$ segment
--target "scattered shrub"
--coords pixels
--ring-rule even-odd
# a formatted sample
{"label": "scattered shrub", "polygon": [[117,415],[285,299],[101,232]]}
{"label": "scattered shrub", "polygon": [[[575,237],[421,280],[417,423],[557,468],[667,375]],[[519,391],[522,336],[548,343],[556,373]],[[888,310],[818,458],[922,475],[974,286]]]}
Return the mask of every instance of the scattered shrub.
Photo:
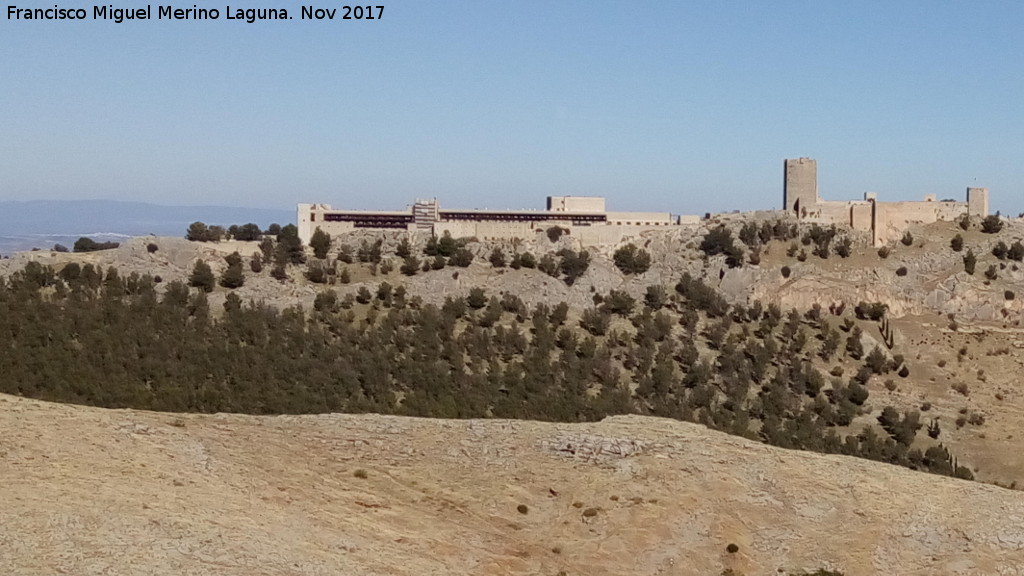
{"label": "scattered shrub", "polygon": [[846,258],[850,256],[851,252],[852,240],[848,237],[843,237],[838,243],[835,248],[836,254],[842,258]]}
{"label": "scattered shrub", "polygon": [[889,247],[883,246],[878,249],[878,256],[883,259],[887,259],[891,253],[891,251]]}
{"label": "scattered shrub", "polygon": [[908,273],[908,269],[904,266],[902,266],[896,270],[896,275],[900,277],[905,277]]}
{"label": "scattered shrub", "polygon": [[517,507],[517,511],[521,514],[527,514],[529,510],[527,505],[523,504],[519,504]]}
{"label": "scattered shrub", "polygon": [[976,257],[971,249],[968,249],[967,253],[963,258],[964,268],[966,273],[970,275],[974,274],[977,261]]}
{"label": "scattered shrub", "polygon": [[353,476],[356,478],[363,479],[367,479],[368,478],[368,474],[366,470],[359,468],[361,469],[357,469],[353,472]]}
{"label": "scattered shrub", "polygon": [[787,266],[783,266],[781,269],[781,273],[784,278],[789,278],[791,274],[791,268]]}
{"label": "scattered shrub", "polygon": [[207,293],[213,291],[215,284],[215,278],[211,268],[204,260],[197,260],[194,265],[193,270],[189,278],[188,285],[192,287],[196,287]]}
{"label": "scattered shrub", "polygon": [[547,229],[546,232],[548,239],[553,243],[558,242],[562,235],[569,231],[559,226],[552,226]]}
{"label": "scattered shrub", "polygon": [[1007,252],[1007,258],[1011,260],[1019,262],[1024,261],[1024,245],[1018,240],[1013,243],[1009,248]]}
{"label": "scattered shrub", "polygon": [[961,234],[957,233],[952,239],[950,244],[952,249],[956,252],[960,252],[963,248],[964,242],[963,238]]}
{"label": "scattered shrub", "polygon": [[331,237],[328,233],[324,232],[321,228],[317,227],[310,240],[310,246],[314,252],[314,256],[319,259],[325,259],[327,256],[332,243]]}
{"label": "scattered shrub", "polygon": [[615,265],[622,273],[627,275],[636,274],[642,274],[649,269],[651,262],[651,258],[650,253],[630,243],[615,251],[613,258]]}
{"label": "scattered shrub", "polygon": [[901,239],[901,243],[905,246],[912,246],[914,241],[914,236],[907,230]]}
{"label": "scattered shrub", "polygon": [[506,265],[506,257],[502,249],[496,246],[492,251],[489,257],[489,261],[494,268],[504,268]]}
{"label": "scattered shrub", "polygon": [[727,547],[726,549],[728,553],[733,554],[737,553],[739,549],[738,545],[734,543],[730,543]]}
{"label": "scattered shrub", "polygon": [[997,259],[1002,260],[1006,259],[1009,248],[1004,241],[999,241],[994,245],[992,249],[992,253]]}
{"label": "scattered shrub", "polygon": [[988,234],[994,234],[1000,232],[1003,227],[1003,223],[998,213],[987,216],[982,220],[981,227],[982,232]]}
{"label": "scattered shrub", "polygon": [[469,250],[463,247],[464,248],[458,248],[455,252],[449,259],[449,263],[455,266],[466,268],[472,263],[474,256]]}
{"label": "scattered shrub", "polygon": [[1004,297],[1006,301],[1011,301],[1015,299],[1015,294],[1014,292],[1010,290],[1006,290],[1004,293]]}

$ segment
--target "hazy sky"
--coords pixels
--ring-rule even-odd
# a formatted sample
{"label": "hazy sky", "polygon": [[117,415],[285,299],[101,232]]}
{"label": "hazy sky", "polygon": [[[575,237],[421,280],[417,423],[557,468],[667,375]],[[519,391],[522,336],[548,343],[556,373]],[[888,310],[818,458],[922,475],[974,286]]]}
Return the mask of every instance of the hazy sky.
{"label": "hazy sky", "polygon": [[[300,21],[298,2],[279,0],[238,5],[289,8],[294,21],[248,23],[224,20],[225,3],[199,1],[200,7],[221,9],[220,21],[78,22],[24,22],[0,17],[0,200],[106,198],[173,204],[213,204],[289,208],[297,202],[326,202],[347,208],[400,208],[417,197],[438,196],[443,206],[473,208],[542,207],[546,194],[607,195],[610,210],[655,209],[680,213],[780,207],[783,158],[809,156],[818,159],[820,193],[828,199],[856,199],[870,189],[885,199],[919,199],[927,193],[962,199],[967,185],[990,187],[993,211],[1024,212],[1024,4],[1017,2],[808,2],[384,1],[383,19],[371,21]],[[92,9],[92,4],[66,1],[63,6]],[[24,7],[50,6],[54,3],[22,1]],[[145,6],[137,0],[114,7]]]}

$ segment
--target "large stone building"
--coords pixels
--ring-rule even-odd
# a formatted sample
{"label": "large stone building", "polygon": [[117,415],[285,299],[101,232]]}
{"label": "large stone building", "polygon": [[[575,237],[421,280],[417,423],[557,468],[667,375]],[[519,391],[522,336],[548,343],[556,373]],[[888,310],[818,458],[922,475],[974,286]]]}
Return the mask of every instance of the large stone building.
{"label": "large stone building", "polygon": [[400,211],[337,210],[326,204],[297,204],[297,218],[300,238],[307,244],[317,228],[334,235],[361,229],[423,230],[438,235],[448,232],[455,237],[475,237],[481,240],[527,238],[553,226],[566,228],[583,243],[589,245],[616,244],[626,235],[645,230],[700,223],[698,216],[675,216],[667,212],[608,212],[603,197],[557,196],[548,197],[546,210],[456,210],[440,208],[436,199],[420,200]]}
{"label": "large stone building", "polygon": [[863,200],[845,201],[830,201],[821,199],[818,192],[816,160],[808,158],[784,160],[783,209],[802,220],[832,224],[842,224],[857,230],[869,233],[875,246],[895,241],[901,237],[910,225],[955,220],[966,214],[973,217],[983,217],[988,215],[988,190],[984,188],[967,188],[966,201],[962,202],[947,200],[937,201],[934,194],[927,195],[923,201],[881,202],[873,192],[866,192]]}
{"label": "large stone building", "polygon": [[[455,237],[475,237],[481,240],[527,239],[554,226],[562,227],[583,244],[597,246],[617,244],[640,232],[676,226],[692,226],[700,223],[699,216],[675,216],[667,212],[607,212],[605,198],[589,196],[548,196],[546,210],[512,210],[442,209],[436,199],[419,200],[397,211],[339,210],[325,204],[297,204],[297,219],[300,238],[307,244],[317,227],[332,235],[364,229],[423,231],[438,235],[448,233]],[[879,245],[898,240],[910,225],[954,220],[964,215],[983,217],[988,214],[988,191],[984,188],[968,188],[966,202],[937,200],[933,194],[918,202],[879,202],[874,192],[865,193],[864,200],[844,201],[827,201],[820,197],[817,182],[817,162],[809,157],[784,160],[783,211],[786,215],[803,221],[843,225],[869,234],[874,244]],[[758,217],[755,213],[735,214],[739,218]],[[731,215],[717,215],[717,220],[730,219]]]}

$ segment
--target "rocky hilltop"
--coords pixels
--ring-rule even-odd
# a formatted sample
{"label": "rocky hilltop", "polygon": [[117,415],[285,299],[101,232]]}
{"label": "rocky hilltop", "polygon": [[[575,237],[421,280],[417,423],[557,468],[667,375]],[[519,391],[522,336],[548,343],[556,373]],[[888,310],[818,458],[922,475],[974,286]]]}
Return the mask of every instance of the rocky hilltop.
{"label": "rocky hilltop", "polygon": [[553,424],[508,420],[462,421],[339,415],[257,417],[233,415],[184,415],[65,406],[3,396],[0,400],[0,483],[4,487],[0,523],[0,572],[7,574],[203,574],[236,575],[659,574],[803,574],[825,569],[847,574],[1019,574],[1024,562],[1024,502],[1019,493],[980,483],[944,478],[854,458],[781,450],[677,421],[630,416],[589,424]]}
{"label": "rocky hilltop", "polygon": [[[974,228],[964,232],[955,223],[945,222],[911,227],[912,244],[892,243],[885,258],[859,233],[841,230],[853,240],[850,257],[822,259],[812,255],[801,260],[787,252],[795,245],[808,254],[813,246],[775,241],[759,248],[760,262],[729,269],[722,256],[707,259],[698,247],[704,234],[722,224],[735,230],[756,218],[724,218],[669,231],[645,231],[624,239],[650,252],[652,267],[641,275],[623,276],[611,261],[615,246],[585,247],[568,235],[553,243],[542,233],[525,240],[471,242],[468,246],[477,259],[468,269],[448,268],[405,277],[396,271],[402,260],[393,255],[405,232],[358,232],[334,238],[330,261],[337,259],[339,245],[357,248],[361,242],[382,241],[382,251],[392,267],[390,274],[368,274],[357,265],[350,268],[353,280],[350,284],[329,286],[343,296],[365,286],[374,291],[381,282],[405,284],[409,292],[439,305],[447,296],[465,296],[472,287],[482,287],[493,293],[509,292],[520,296],[529,304],[566,302],[575,308],[591,306],[593,294],[622,289],[638,298],[650,284],[673,285],[684,272],[707,280],[732,302],[760,301],[803,310],[817,304],[826,307],[835,303],[883,302],[892,316],[933,314],[954,315],[961,321],[1006,322],[1019,326],[1024,315],[1024,266],[992,256],[994,245],[1024,240],[1024,219],[1004,219],[1004,229],[998,234],[985,234]],[[237,250],[245,259],[259,252],[258,242],[190,242],[182,238],[148,236],[130,239],[116,249],[84,254],[70,254],[47,251],[22,252],[0,261],[0,277],[20,269],[30,260],[59,268],[67,262],[90,262],[100,267],[115,266],[120,272],[159,275],[164,281],[186,280],[196,260],[205,260],[219,274],[226,267],[224,257]],[[507,254],[527,250],[538,256],[565,248],[590,251],[593,258],[588,271],[571,287],[536,270],[494,270],[486,261],[493,248],[501,248]],[[309,308],[321,286],[304,281],[298,268],[285,283],[269,278],[269,266],[259,275],[247,274],[245,285],[235,291],[244,300],[253,299],[282,306],[300,303]],[[978,257],[975,274],[965,274],[962,260],[969,249]],[[427,242],[425,233],[411,236],[416,253]],[[962,234],[964,248],[958,252],[949,248],[952,237]],[[217,291],[210,296],[211,305],[221,305],[226,292]],[[990,280],[984,275],[990,265],[996,267],[996,277]],[[1022,298],[1006,299],[1007,291],[1020,291]],[[160,248],[155,252],[146,251],[150,243]],[[809,228],[801,223],[801,235]]]}
{"label": "rocky hilltop", "polygon": [[[969,482],[849,457],[782,450],[674,420],[624,415],[582,425],[502,420],[433,420],[378,416],[290,416],[188,415],[66,406],[0,395],[0,574],[730,574],[1024,574],[1024,501],[1015,489],[1023,482],[1024,458],[1018,448],[1024,404],[1017,384],[1024,361],[1024,263],[993,253],[1024,238],[1024,222],[1008,219],[999,235],[942,223],[911,229],[912,238],[881,250],[852,235],[847,255],[817,256],[797,235],[752,246],[741,266],[728,267],[723,255],[705,256],[699,246],[719,222],[627,239],[651,255],[651,266],[642,273],[625,274],[616,267],[613,246],[592,250],[589,268],[572,282],[538,269],[495,266],[488,262],[492,249],[541,255],[583,249],[568,235],[552,241],[545,233],[518,243],[466,241],[473,263],[401,274],[396,252],[405,233],[359,233],[336,239],[328,258],[289,266],[284,280],[248,266],[261,248],[256,242],[189,242],[182,238],[136,237],[116,249],[79,254],[35,250],[0,260],[0,277],[37,269],[44,302],[67,293],[45,282],[45,265],[59,273],[72,264],[118,269],[121,278],[157,277],[149,289],[166,297],[173,282],[187,280],[200,259],[221,276],[235,250],[246,260],[244,286],[192,293],[216,319],[226,319],[228,299],[313,310],[316,297],[334,289],[341,308],[330,313],[358,327],[393,309],[382,294],[398,286],[421,302],[438,304],[482,287],[486,296],[518,296],[530,307],[567,302],[567,327],[583,327],[582,315],[616,290],[642,300],[651,286],[675,293],[684,274],[700,279],[736,306],[738,321],[697,316],[689,329],[673,315],[664,330],[672,342],[697,341],[693,353],[710,361],[704,388],[713,392],[724,351],[760,328],[743,316],[763,303],[794,309],[792,341],[802,333],[800,361],[830,375],[829,390],[813,400],[821,418],[852,389],[844,381],[863,372],[861,354],[818,357],[817,323],[850,334],[865,354],[878,348],[886,365],[898,357],[909,369],[863,376],[871,398],[851,411],[851,421],[829,424],[849,437],[886,419],[886,408],[914,414],[927,429],[904,443],[924,451],[935,442],[952,451],[952,465],[982,482]],[[640,313],[613,319],[612,335],[595,334],[629,353],[644,320]],[[66,342],[49,334],[35,342],[39,368],[56,361],[55,341],[64,352],[82,348],[81,325]],[[342,248],[381,241],[380,263],[342,261]],[[641,398],[635,359],[627,353],[613,358],[626,371],[624,389]],[[882,322],[851,309],[860,301],[886,305]],[[498,312],[507,327],[525,326],[526,314]],[[311,282],[313,265],[333,267],[326,283]],[[27,372],[74,389],[82,382]],[[964,269],[967,251],[978,256],[973,275]],[[412,253],[422,254],[427,239],[413,236]],[[109,388],[110,371],[88,386]],[[7,339],[11,351],[23,349],[13,330]],[[678,397],[693,401],[694,391],[678,389]],[[789,361],[778,355],[768,362],[777,368]],[[404,401],[415,386],[395,393]],[[950,246],[962,234],[962,251]],[[750,394],[761,398],[763,381]]]}

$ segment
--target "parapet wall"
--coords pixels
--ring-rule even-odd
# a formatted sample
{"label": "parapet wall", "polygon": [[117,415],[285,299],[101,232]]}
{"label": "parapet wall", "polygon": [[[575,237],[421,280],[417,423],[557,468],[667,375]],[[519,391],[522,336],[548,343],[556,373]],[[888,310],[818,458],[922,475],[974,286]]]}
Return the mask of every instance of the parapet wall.
{"label": "parapet wall", "polygon": [[876,205],[875,238],[875,244],[884,244],[896,241],[902,236],[910,225],[917,224],[928,224],[940,221],[953,221],[968,213],[968,206],[966,202],[929,202],[881,202]]}
{"label": "parapet wall", "polygon": [[947,201],[937,202],[935,194],[927,194],[922,202],[880,202],[876,193],[868,191],[862,201],[822,201],[818,195],[816,179],[816,162],[810,158],[785,159],[783,209],[804,221],[851,226],[854,230],[871,232],[874,245],[881,245],[899,239],[910,225],[932,223],[938,221],[953,221],[965,215],[984,217],[988,215],[988,190],[984,188],[968,188],[966,202]]}

